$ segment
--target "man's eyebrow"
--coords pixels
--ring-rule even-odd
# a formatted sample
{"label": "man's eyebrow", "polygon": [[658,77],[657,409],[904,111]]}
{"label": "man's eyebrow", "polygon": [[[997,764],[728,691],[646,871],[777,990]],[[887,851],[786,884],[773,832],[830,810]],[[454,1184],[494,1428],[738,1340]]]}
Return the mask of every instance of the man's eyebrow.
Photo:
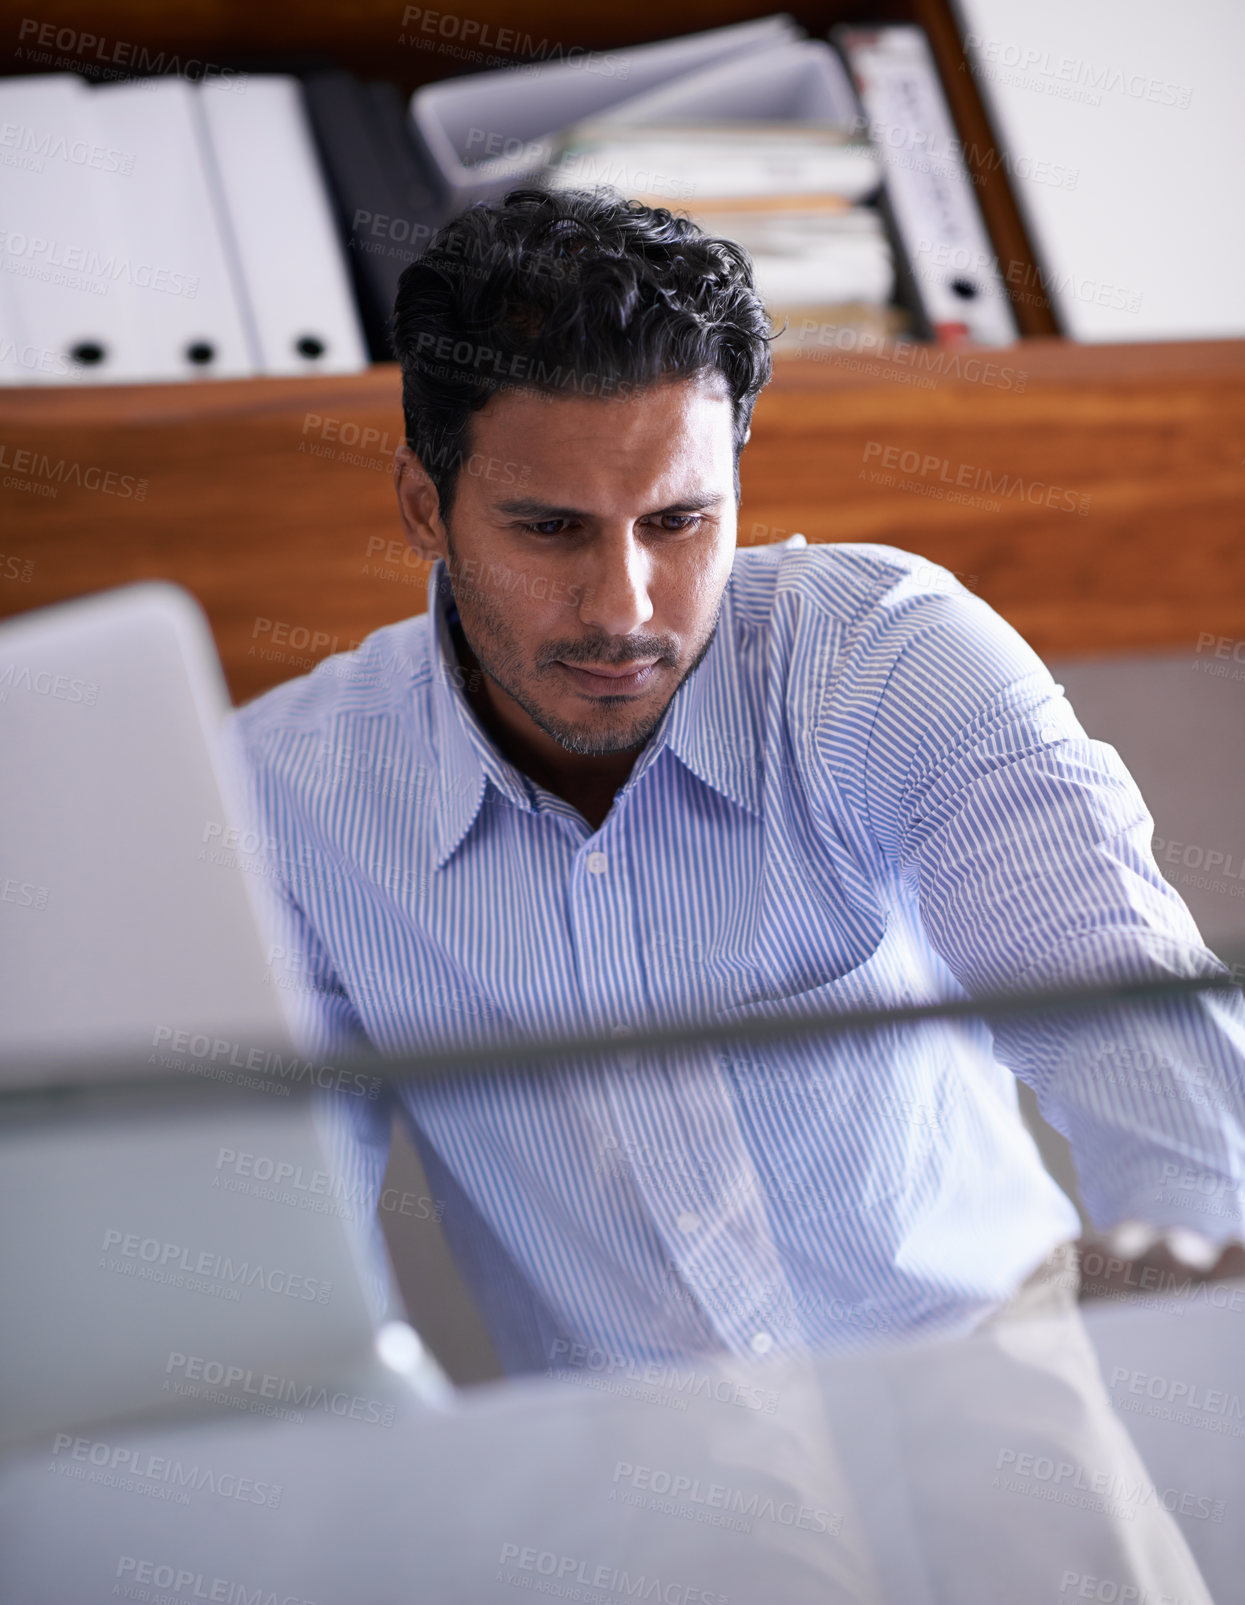
{"label": "man's eyebrow", "polygon": [[[494,510],[500,514],[533,522],[567,519],[593,520],[597,515],[584,510],[548,503],[533,499],[516,498],[504,500],[494,504]],[[725,497],[718,491],[695,491],[660,508],[651,510],[646,516],[660,516],[703,511],[721,504]]]}

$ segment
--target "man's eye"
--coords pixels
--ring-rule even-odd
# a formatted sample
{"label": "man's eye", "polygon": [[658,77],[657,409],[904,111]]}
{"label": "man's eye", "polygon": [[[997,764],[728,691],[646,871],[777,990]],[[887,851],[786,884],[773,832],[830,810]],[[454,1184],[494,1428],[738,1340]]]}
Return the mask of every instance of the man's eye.
{"label": "man's eye", "polygon": [[[705,521],[699,514],[662,514],[649,521],[665,533],[682,533],[694,530]],[[523,522],[518,526],[523,532],[539,536],[554,536],[565,533],[573,527],[571,520],[564,518],[553,518],[541,521]]]}
{"label": "man's eye", "polygon": [[521,524],[521,529],[526,532],[541,535],[555,535],[562,532],[568,522],[564,519],[549,519],[543,521]]}
{"label": "man's eye", "polygon": [[704,520],[698,515],[691,514],[687,515],[666,514],[658,516],[659,524],[665,531],[675,533],[690,530],[699,526]]}

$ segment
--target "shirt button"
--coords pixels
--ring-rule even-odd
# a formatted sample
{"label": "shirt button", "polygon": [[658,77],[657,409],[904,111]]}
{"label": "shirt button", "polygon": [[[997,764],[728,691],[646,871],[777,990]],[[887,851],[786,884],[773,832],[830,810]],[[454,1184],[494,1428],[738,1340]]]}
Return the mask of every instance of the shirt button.
{"label": "shirt button", "polygon": [[773,1336],[767,1332],[762,1331],[755,1334],[750,1341],[750,1347],[755,1354],[762,1355],[769,1353],[773,1346]]}
{"label": "shirt button", "polygon": [[[626,1072],[634,1072],[638,1065],[638,1057],[635,1052],[627,1050],[616,1053],[614,1057],[617,1065]],[[625,1024],[616,1024],[611,1027],[611,1035],[616,1038],[625,1038],[631,1035],[631,1028]]]}
{"label": "shirt button", "polygon": [[1057,726],[1053,724],[1045,724],[1040,731],[1040,737],[1044,744],[1051,744],[1059,740],[1061,736],[1061,732]]}
{"label": "shirt button", "polygon": [[601,875],[605,873],[607,866],[607,857],[605,853],[598,851],[594,851],[589,854],[586,861],[588,871],[595,875]]}
{"label": "shirt button", "polygon": [[678,1216],[676,1223],[680,1232],[689,1234],[697,1230],[701,1224],[701,1217],[693,1211],[685,1211]]}

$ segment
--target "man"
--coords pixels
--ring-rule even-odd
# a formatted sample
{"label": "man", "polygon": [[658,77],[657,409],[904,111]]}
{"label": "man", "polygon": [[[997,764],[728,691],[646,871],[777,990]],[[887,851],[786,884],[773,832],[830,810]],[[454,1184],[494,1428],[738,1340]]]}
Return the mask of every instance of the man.
{"label": "man", "polygon": [[[1134,1221],[1226,1242],[1241,1232],[1245,1011],[1234,993],[1080,1016],[892,1029],[835,1040],[639,1056],[624,1047],[636,1028],[707,1013],[731,1021],[1016,989],[1225,974],[1149,854],[1152,821],[1114,750],[1088,740],[1041,661],[990,608],[920,558],[880,545],[735,549],[739,462],[756,396],[769,377],[768,324],[741,251],[666,213],[606,197],[521,191],[450,223],[403,278],[393,321],[408,439],[394,463],[400,514],[412,548],[432,563],[427,614],[377,631],[358,652],[268,694],[240,713],[264,835],[279,840],[289,986],[307,1041],[323,1054],[591,1030],[620,1042],[617,1059],[538,1077],[505,1072],[399,1086],[391,1101],[343,1098],[336,1114],[340,1165],[368,1199],[380,1193],[393,1106],[408,1118],[457,1259],[509,1371],[550,1370],[592,1351],[660,1358],[713,1350],[745,1356],[870,1347],[890,1336],[965,1333],[987,1322],[1079,1232],[1076,1212],[1047,1174],[1018,1116],[1013,1071],[1034,1085],[1048,1119],[1070,1136],[1088,1208],[1102,1230]],[[1200,1193],[1154,1195],[1173,1160],[1216,1180],[1222,1214],[1199,1211]],[[1129,1073],[1143,1044],[1171,1086]]]}

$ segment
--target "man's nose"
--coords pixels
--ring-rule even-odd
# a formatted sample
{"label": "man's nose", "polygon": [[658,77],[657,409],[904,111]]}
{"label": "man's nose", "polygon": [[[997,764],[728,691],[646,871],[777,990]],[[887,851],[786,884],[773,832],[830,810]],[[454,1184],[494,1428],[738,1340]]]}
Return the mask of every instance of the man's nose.
{"label": "man's nose", "polygon": [[595,543],[584,586],[584,593],[579,612],[580,620],[610,638],[626,637],[647,624],[655,614],[649,593],[651,577],[651,557],[629,528],[604,535]]}

